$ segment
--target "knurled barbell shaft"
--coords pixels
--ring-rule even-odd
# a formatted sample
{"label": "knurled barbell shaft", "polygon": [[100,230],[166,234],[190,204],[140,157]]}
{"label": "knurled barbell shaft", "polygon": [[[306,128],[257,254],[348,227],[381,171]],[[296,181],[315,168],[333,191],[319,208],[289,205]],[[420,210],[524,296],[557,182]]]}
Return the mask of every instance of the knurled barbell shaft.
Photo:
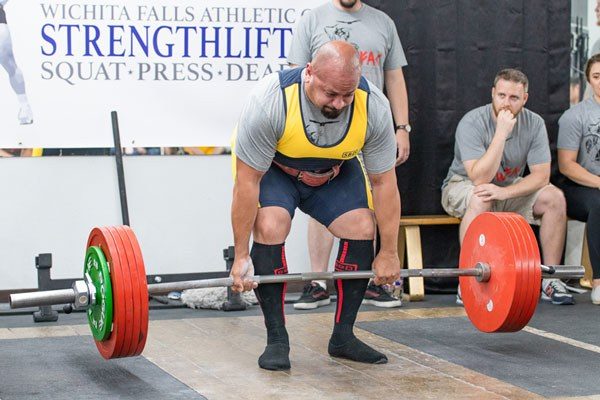
{"label": "knurled barbell shaft", "polygon": [[[371,271],[363,271],[357,272],[353,271],[343,272],[312,272],[289,274],[254,276],[252,279],[259,284],[278,283],[298,281],[348,279],[370,279],[375,277],[375,273]],[[489,280],[490,269],[485,263],[478,263],[475,268],[461,269],[454,268],[448,269],[401,269],[399,278],[418,277],[430,278],[435,277],[448,277],[471,276],[481,278],[480,282]],[[232,286],[233,282],[232,277],[153,284],[148,285],[149,294],[160,294],[191,289]],[[577,265],[562,265],[548,266],[542,265],[543,278],[580,278],[584,276],[584,267]]]}
{"label": "knurled barbell shaft", "polygon": [[[61,289],[63,290],[44,291],[12,294],[9,296],[11,308],[19,308],[34,307],[46,305],[69,304],[75,302],[75,291],[71,289]],[[260,284],[300,281],[344,279],[369,279],[375,276],[373,271],[347,272],[312,272],[291,274],[254,276],[253,280]],[[448,277],[473,276],[483,281],[489,280],[490,269],[486,264],[478,263],[475,268],[461,269],[401,269],[400,278],[413,277]],[[218,287],[228,287],[233,285],[232,277],[175,282],[148,285],[148,293],[152,295],[190,289]],[[580,278],[584,276],[585,271],[583,266],[577,265],[557,265],[549,266],[541,265],[543,278]]]}
{"label": "knurled barbell shaft", "polygon": [[[300,281],[322,280],[345,279],[370,279],[375,277],[374,271],[356,271],[341,272],[314,272],[274,275],[253,276],[251,279],[260,284],[278,283]],[[233,281],[231,277],[200,280],[155,284],[148,285],[149,294],[158,294],[191,289],[218,287],[228,287],[233,285]],[[482,266],[477,268],[467,269],[419,269],[401,270],[400,275],[402,278],[409,277],[446,277],[473,276],[477,277],[483,275],[482,269],[487,267]]]}

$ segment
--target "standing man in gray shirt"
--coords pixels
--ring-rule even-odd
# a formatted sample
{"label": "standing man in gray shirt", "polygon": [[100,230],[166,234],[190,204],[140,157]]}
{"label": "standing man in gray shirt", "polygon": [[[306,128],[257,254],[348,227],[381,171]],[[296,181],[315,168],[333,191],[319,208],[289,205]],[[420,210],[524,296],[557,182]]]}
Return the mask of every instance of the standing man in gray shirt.
{"label": "standing man in gray shirt", "polygon": [[[408,160],[410,150],[409,135],[411,128],[408,122],[408,100],[406,86],[402,68],[407,65],[406,58],[393,21],[384,13],[357,0],[332,0],[306,14],[299,22],[294,34],[287,62],[293,66],[305,66],[322,45],[332,40],[344,40],[355,46],[359,53],[363,76],[380,89],[386,89],[395,124],[396,145],[398,149],[396,166]],[[319,272],[327,270],[334,238],[325,227],[312,218],[309,222],[308,235],[309,252],[312,272]],[[315,281],[306,285],[300,299],[293,306],[298,309],[312,309],[331,303],[325,281]],[[365,295],[365,303],[371,304],[381,307],[399,307],[402,301],[393,297],[381,287],[370,284]]]}
{"label": "standing man in gray shirt", "polygon": [[[504,69],[496,75],[492,91],[492,103],[475,109],[467,113],[458,124],[455,137],[455,156],[442,187],[442,206],[448,214],[462,219],[460,226],[460,237],[461,245],[468,226],[476,216],[487,211],[509,211],[519,213],[531,224],[540,225],[540,237],[544,264],[560,264],[563,251],[566,231],[566,203],[562,191],[549,183],[551,156],[544,120],[540,116],[525,108],[528,97],[528,80],[525,74],[515,69]],[[574,298],[567,292],[563,283],[556,279],[544,279],[542,285],[542,299],[550,301],[554,304],[574,304]],[[526,166],[531,172],[523,177]],[[463,304],[458,291],[457,303]]]}
{"label": "standing man in gray shirt", "polygon": [[[231,272],[235,291],[255,289],[265,320],[267,331],[267,346],[258,361],[260,368],[272,370],[290,369],[288,332],[285,327],[284,304],[286,283],[256,285],[249,277],[255,273],[259,275],[287,274],[284,242],[289,233],[294,212],[298,208],[328,227],[333,234],[341,238],[335,271],[356,271],[373,270],[377,284],[393,283],[399,277],[400,269],[397,247],[400,212],[400,203],[396,179],[393,125],[388,101],[379,89],[372,87],[361,75],[357,49],[344,41],[333,41],[322,46],[305,68],[288,69],[265,77],[251,94],[241,114],[234,149],[236,157],[236,172],[231,213],[235,247],[235,257]],[[356,338],[353,333],[353,326],[369,279],[339,280],[334,283],[338,293],[333,332],[329,341],[328,351],[331,356],[345,358],[360,362],[378,364],[387,362],[386,356]],[[381,251],[374,256],[374,227],[372,210],[379,226],[381,238]],[[250,251],[249,244],[251,232],[254,240]],[[364,167],[357,155],[363,153]]]}

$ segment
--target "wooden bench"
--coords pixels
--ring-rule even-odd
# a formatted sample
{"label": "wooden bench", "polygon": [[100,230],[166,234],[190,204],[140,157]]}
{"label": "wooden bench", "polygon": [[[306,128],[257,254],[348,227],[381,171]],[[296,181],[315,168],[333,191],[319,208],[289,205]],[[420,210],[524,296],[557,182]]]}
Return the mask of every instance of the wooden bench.
{"label": "wooden bench", "polygon": [[588,288],[592,288],[593,272],[590,261],[588,244],[587,237],[587,224],[584,230],[582,248],[581,265],[583,265],[585,269],[585,273],[584,277],[580,279],[580,286]]}
{"label": "wooden bench", "polygon": [[[398,241],[398,252],[401,263],[401,268],[404,268],[404,255],[406,251],[407,265],[408,269],[423,269],[423,261],[420,231],[420,226],[443,225],[455,225],[460,223],[460,219],[446,215],[421,215],[419,216],[402,216],[400,222],[400,227]],[[422,277],[410,277],[409,280],[409,289],[408,296],[410,301],[420,301],[424,299],[424,282]]]}

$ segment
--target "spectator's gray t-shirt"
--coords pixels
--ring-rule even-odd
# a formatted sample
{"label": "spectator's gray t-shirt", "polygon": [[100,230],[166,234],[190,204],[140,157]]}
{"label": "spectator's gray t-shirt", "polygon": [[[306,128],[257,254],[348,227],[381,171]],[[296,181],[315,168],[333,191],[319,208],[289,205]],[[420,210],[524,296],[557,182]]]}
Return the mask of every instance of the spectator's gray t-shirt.
{"label": "spectator's gray t-shirt", "polygon": [[[235,153],[243,162],[255,169],[263,172],[269,169],[275,154],[278,140],[283,136],[286,119],[283,93],[280,84],[278,73],[273,73],[260,81],[251,93],[243,109],[238,123]],[[367,105],[368,113],[367,129],[364,146],[362,150],[365,167],[368,173],[376,174],[385,172],[394,168],[396,157],[395,135],[389,103],[381,91],[369,83],[370,92]],[[310,132],[310,140],[319,147],[336,143],[345,135],[351,113],[352,104],[336,119],[329,119],[323,116],[318,108],[314,106],[306,96],[304,85],[304,69],[302,75],[302,87],[300,91],[303,121],[306,132]]]}
{"label": "spectator's gray t-shirt", "polygon": [[591,97],[579,103],[568,110],[563,114],[559,120],[559,129],[557,145],[557,149],[573,150],[578,151],[577,158],[577,162],[584,168],[591,173],[596,175],[600,175],[600,106],[593,97]]}
{"label": "spectator's gray t-shirt", "polygon": [[[544,121],[539,115],[527,109],[523,108],[517,116],[517,121],[511,133],[506,141],[500,165],[495,177],[491,182],[499,186],[507,186],[513,183],[517,177],[523,176],[526,165],[533,165],[551,162],[551,158],[547,132]],[[442,186],[443,189],[453,175],[467,176],[463,161],[476,160],[482,157],[488,149],[495,134],[496,124],[492,116],[492,103],[470,111],[462,118],[457,127],[455,138],[454,157],[447,176]]]}
{"label": "spectator's gray t-shirt", "polygon": [[342,40],[352,43],[358,49],[362,67],[362,74],[383,91],[384,81],[384,71],[402,68],[407,62],[395,25],[391,18],[383,12],[363,3],[361,8],[355,12],[348,12],[337,9],[330,0],[327,3],[308,12],[299,20],[294,33],[288,57],[288,63],[304,67],[313,57],[316,51],[324,44],[333,40]]}

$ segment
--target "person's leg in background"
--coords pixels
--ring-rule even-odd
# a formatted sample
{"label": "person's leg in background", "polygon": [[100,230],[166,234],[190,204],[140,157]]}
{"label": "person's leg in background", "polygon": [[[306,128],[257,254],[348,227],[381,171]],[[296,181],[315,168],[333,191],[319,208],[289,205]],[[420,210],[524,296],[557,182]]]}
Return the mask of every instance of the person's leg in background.
{"label": "person's leg in background", "polygon": [[[392,308],[399,307],[403,304],[401,298],[397,298],[393,293],[393,289],[391,290],[384,286],[379,285],[375,285],[371,279],[367,287],[363,301],[363,304],[368,304],[384,308]],[[376,225],[376,233],[375,254],[377,254],[379,250],[379,233]]]}
{"label": "person's leg in background", "polygon": [[587,237],[590,261],[592,265],[593,275],[591,299],[594,304],[600,305],[600,190],[593,188],[585,187],[572,182],[562,186],[567,202],[567,210],[570,217],[586,223]]}
{"label": "person's leg in background", "polygon": [[0,64],[8,73],[10,84],[17,96],[20,105],[20,109],[18,115],[19,122],[22,124],[31,124],[33,121],[32,111],[26,94],[24,77],[21,71],[18,67],[16,63],[13,51],[11,35],[7,23],[0,23]]}
{"label": "person's leg in background", "polygon": [[[324,272],[328,270],[330,256],[334,240],[334,236],[330,233],[328,229],[313,218],[309,219],[307,235],[309,256],[312,272]],[[330,297],[325,280],[311,281],[305,285],[301,297],[294,304],[294,309],[313,309],[330,304]]]}
{"label": "person's leg in background", "polygon": [[586,226],[587,232],[587,237],[590,261],[592,265],[593,273],[592,290],[591,299],[594,304],[600,305],[600,197],[600,191],[595,190],[596,200],[594,201],[589,213]]}
{"label": "person's leg in background", "polygon": [[[566,233],[567,222],[565,197],[560,189],[552,185],[549,185],[538,191],[532,210],[534,218],[540,218],[540,246],[542,250],[542,254],[543,262],[548,265],[553,265],[560,264],[563,255]],[[568,293],[563,283],[557,279],[542,279],[542,299],[550,301],[554,304],[567,305],[574,304],[574,299],[572,295]]]}

